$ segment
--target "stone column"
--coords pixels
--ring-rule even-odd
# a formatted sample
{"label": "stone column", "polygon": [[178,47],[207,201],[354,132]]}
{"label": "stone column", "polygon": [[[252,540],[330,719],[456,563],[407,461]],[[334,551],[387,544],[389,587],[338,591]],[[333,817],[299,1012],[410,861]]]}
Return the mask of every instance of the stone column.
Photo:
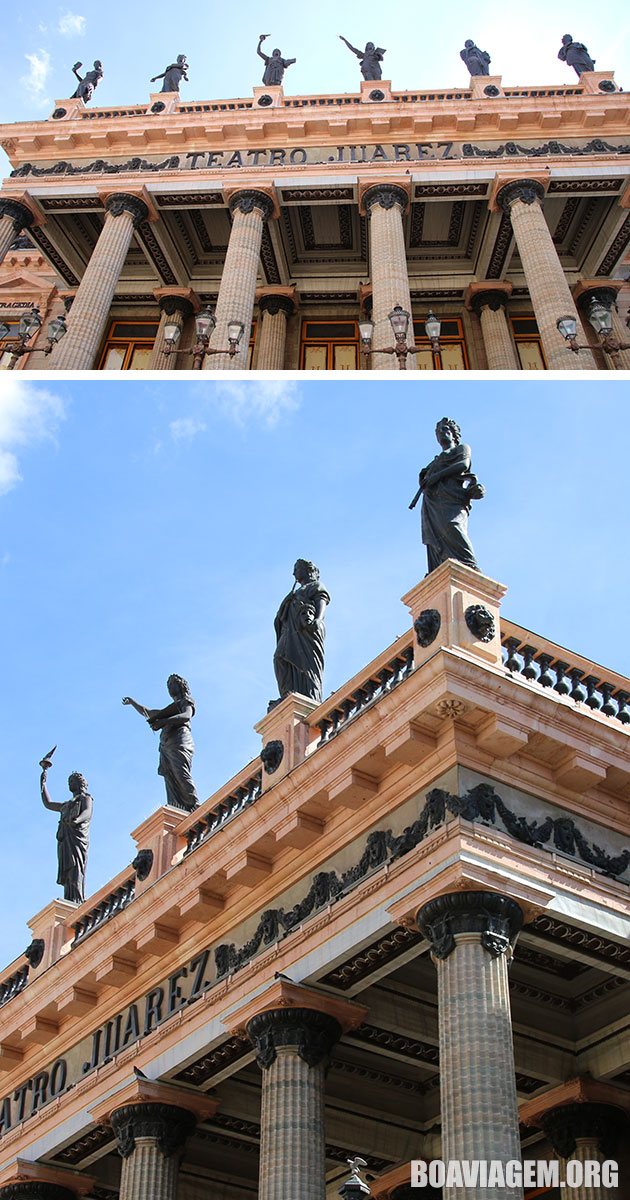
{"label": "stone column", "polygon": [[[616,1161],[622,1137],[627,1141],[627,1121],[623,1112],[612,1105],[579,1102],[555,1108],[541,1117],[538,1123],[547,1136],[555,1152],[562,1161],[560,1179],[566,1179],[566,1172],[570,1169],[569,1160],[577,1161],[581,1167],[582,1185],[567,1189],[573,1200],[616,1200],[620,1193],[619,1187],[611,1188],[604,1185],[601,1167],[607,1161]],[[590,1177],[586,1163],[596,1164],[594,1177]]]}
{"label": "stone column", "polygon": [[10,247],[23,230],[28,230],[33,223],[34,219],[33,214],[28,207],[17,200],[8,199],[0,199],[0,261],[2,261]]}
{"label": "stone column", "polygon": [[246,368],[249,341],[252,321],[264,223],[271,215],[274,203],[267,194],[248,189],[232,196],[229,203],[233,221],[215,312],[216,326],[210,342],[211,348],[228,348],[228,322],[242,321],[244,329],[238,353],[234,357],[224,354],[206,356],[204,366],[205,370],[242,370]]}
{"label": "stone column", "polygon": [[466,306],[472,309],[480,319],[489,370],[519,370],[520,366],[510,329],[506,313],[508,298],[512,291],[512,284],[494,281],[470,285],[466,298]]}
{"label": "stone column", "polygon": [[[182,331],[185,321],[194,313],[194,306],[189,298],[181,294],[174,293],[168,294],[165,290],[160,293],[158,300],[161,312],[160,322],[149,366],[150,370],[168,370],[173,371],[179,368],[188,368],[190,364],[184,360],[184,356],[179,360],[176,353],[170,354],[165,353],[165,344],[164,331],[167,324],[176,324]],[[180,340],[178,347],[182,346]]]}
{"label": "stone column", "polygon": [[597,367],[592,356],[588,351],[572,354],[555,325],[559,317],[572,314],[579,321],[574,301],[542,210],[544,189],[537,180],[523,179],[508,183],[500,189],[497,195],[497,203],[509,215],[533,306],[549,370],[593,370]]}
{"label": "stone column", "polygon": [[[378,184],[369,188],[362,199],[370,222],[370,266],[373,302],[372,319],[375,325],[373,346],[392,346],[395,339],[387,316],[397,304],[412,314],[403,223],[403,217],[409,202],[404,188],[390,184]],[[397,361],[394,355],[373,354],[371,361],[372,369],[381,370],[396,369]],[[408,337],[408,345],[414,346],[413,321],[410,317]],[[416,362],[414,354],[407,357],[407,370],[416,370]]]}
{"label": "stone column", "polygon": [[260,1160],[259,1200],[286,1200],[290,1197],[302,1200],[325,1200],[326,1189],[324,1100],[325,1060],[342,1032],[337,1020],[325,1013],[296,1008],[272,1010],[254,1016],[247,1025],[247,1032],[256,1049],[256,1058],[263,1071]]}
{"label": "stone column", "polygon": [[68,322],[68,332],[52,353],[48,362],[50,370],[88,370],[94,368],[96,355],[105,331],[116,286],[130,246],[134,230],[148,215],[148,208],[140,198],[124,194],[112,194],[105,201],[106,213],[104,225],[82,280],[77,290]]}
{"label": "stone column", "polygon": [[[507,967],[524,917],[518,903],[503,895],[486,892],[462,892],[443,895],[421,907],[417,915],[417,925],[430,942],[438,976],[438,999],[443,1160],[520,1161],[521,1155]],[[495,1200],[497,1188],[463,1186],[449,1190],[450,1200]],[[524,1200],[522,1187],[501,1188],[501,1200]]]}
{"label": "stone column", "polygon": [[290,297],[271,294],[260,296],[259,305],[261,316],[257,365],[257,370],[283,370],[285,366],[285,350],[288,318],[293,315],[295,307]]}
{"label": "stone column", "polygon": [[113,1111],[110,1120],[117,1138],[119,1152],[123,1160],[120,1187],[120,1200],[176,1200],[179,1160],[187,1138],[195,1128],[196,1121],[193,1113],[169,1104],[139,1103],[124,1106]]}

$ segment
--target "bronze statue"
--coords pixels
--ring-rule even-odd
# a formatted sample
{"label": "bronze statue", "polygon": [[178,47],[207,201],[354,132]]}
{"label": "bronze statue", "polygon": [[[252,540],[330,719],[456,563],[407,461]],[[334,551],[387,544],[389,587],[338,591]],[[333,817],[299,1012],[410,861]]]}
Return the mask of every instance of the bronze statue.
{"label": "bronze statue", "polygon": [[95,60],[93,66],[93,70],[87,72],[83,78],[78,74],[78,70],[82,67],[82,62],[77,62],[72,69],[74,74],[79,81],[79,85],[71,98],[80,98],[86,103],[90,100],[96,87],[103,76],[102,64],[100,60]]}
{"label": "bronze statue", "polygon": [[89,832],[93,809],[93,801],[87,790],[87,782],[81,774],[73,771],[67,782],[73,798],[63,803],[52,802],[46,783],[47,773],[51,766],[55,747],[39,762],[42,769],[40,780],[41,797],[44,807],[61,815],[57,831],[58,853],[58,870],[57,883],[64,887],[64,899],[80,905],[84,900],[85,878],[89,838]]}
{"label": "bronze statue", "polygon": [[454,559],[474,569],[479,570],[468,534],[468,519],[472,500],[483,498],[485,490],[471,470],[471,452],[469,446],[461,442],[461,431],[456,422],[449,418],[441,418],[436,427],[436,437],[443,450],[420,473],[418,490],[409,507],[413,509],[422,495],[421,523],[422,539],[427,548],[428,574],[449,558]]}
{"label": "bronze statue", "polygon": [[464,48],[460,52],[460,57],[464,62],[471,76],[489,75],[489,65],[491,61],[490,55],[485,51],[481,51],[471,39],[466,39]]}
{"label": "bronze statue", "polygon": [[558,53],[558,58],[573,67],[579,78],[585,71],[593,71],[595,68],[595,60],[592,60],[585,45],[578,42],[574,42],[571,35],[567,34],[562,37],[562,46]]}
{"label": "bronze statue", "polygon": [[368,42],[363,52],[352,45],[343,35],[339,35],[340,38],[346,45],[357,57],[360,61],[360,67],[363,78],[367,81],[376,81],[382,79],[382,69],[380,65],[383,60],[386,50],[375,46],[374,42]]}
{"label": "bronze statue", "polygon": [[187,76],[188,64],[185,55],[178,55],[176,63],[168,65],[163,73],[152,78],[150,82],[155,82],[160,79],[165,80],[161,89],[162,92],[178,92],[181,79],[188,81],[188,74]]}
{"label": "bronze statue", "polygon": [[190,722],[195,713],[195,705],[186,680],[175,674],[168,677],[167,688],[173,702],[161,709],[148,709],[129,697],[124,697],[122,703],[133,707],[148,723],[154,731],[161,730],[160,741],[158,774],[164,778],[167,804],[191,812],[198,806],[198,797],[191,773],[194,744],[190,728]]}
{"label": "bronze statue", "polygon": [[331,598],[320,582],[318,568],[311,562],[298,558],[293,573],[296,581],[292,590],[282,601],[274,622],[277,644],[274,656],[274,669],[281,699],[292,693],[297,693],[319,703],[322,699],[325,630],[324,621],[325,609]]}
{"label": "bronze statue", "polygon": [[268,87],[273,86],[278,86],[282,84],[285,69],[294,64],[297,60],[293,58],[285,60],[281,55],[281,51],[277,48],[273,50],[272,55],[268,56],[262,52],[261,48],[262,42],[268,38],[268,34],[259,35],[259,40],[257,48],[257,54],[262,58],[265,63],[265,70],[262,79],[263,85]]}

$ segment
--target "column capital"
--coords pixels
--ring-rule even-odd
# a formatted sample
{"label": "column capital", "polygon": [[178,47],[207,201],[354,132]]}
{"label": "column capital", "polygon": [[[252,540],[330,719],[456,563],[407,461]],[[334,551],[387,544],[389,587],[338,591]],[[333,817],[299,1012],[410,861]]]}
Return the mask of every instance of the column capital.
{"label": "column capital", "polygon": [[244,189],[233,193],[229,196],[228,205],[230,213],[234,214],[237,210],[244,214],[249,214],[258,208],[264,221],[268,221],[274,213],[275,204],[272,197],[266,193],[255,189]]}
{"label": "column capital", "polygon": [[258,300],[258,305],[261,312],[276,316],[279,312],[283,312],[287,318],[293,315],[295,311],[295,304],[291,297],[285,295],[271,294],[267,293],[260,296]]}
{"label": "column capital", "polygon": [[123,212],[127,212],[132,216],[134,229],[149,218],[149,208],[140,197],[130,194],[117,192],[109,194],[105,200],[105,210],[115,217],[121,216]]}
{"label": "column capital", "polygon": [[596,1144],[599,1151],[605,1159],[616,1158],[622,1135],[627,1131],[627,1117],[621,1109],[609,1105],[592,1103],[576,1103],[554,1109],[541,1116],[538,1123],[558,1156],[565,1159],[569,1158],[575,1153],[578,1140],[586,1139]]}
{"label": "column capital", "polygon": [[402,215],[405,214],[409,201],[408,193],[405,188],[397,184],[385,182],[369,186],[361,198],[361,207],[366,213],[371,218],[373,207],[378,206],[387,210],[392,209],[395,205],[399,206]]}
{"label": "column capital", "polygon": [[537,203],[541,204],[545,195],[545,188],[539,180],[531,178],[521,178],[512,180],[504,184],[499,183],[498,190],[495,197],[497,206],[501,208],[508,215],[512,205],[517,201],[530,205]]}
{"label": "column capital", "polygon": [[498,311],[501,307],[505,310],[514,286],[509,281],[486,280],[470,284],[465,292],[464,303],[466,308],[475,312],[479,317],[483,308],[488,307],[493,311]]}
{"label": "column capital", "polygon": [[598,300],[610,309],[616,301],[618,293],[623,286],[623,280],[614,280],[601,278],[580,280],[572,289],[572,294],[578,309],[585,314],[592,299]]}
{"label": "column capital", "polygon": [[26,1161],[19,1158],[3,1170],[0,1176],[0,1200],[74,1200],[91,1192],[95,1182],[94,1178],[50,1164]]}
{"label": "column capital", "polygon": [[111,1113],[110,1124],[116,1135],[119,1152],[122,1158],[129,1158],[135,1149],[137,1139],[148,1138],[155,1140],[158,1148],[165,1158],[169,1158],[182,1149],[186,1141],[196,1126],[196,1117],[191,1111],[168,1104],[156,1103],[135,1103],[117,1108]]}
{"label": "column capital", "polygon": [[342,1034],[359,1025],[365,1020],[368,1010],[360,1004],[283,979],[277,979],[264,992],[232,1014],[226,1023],[231,1034],[245,1031],[256,1048],[257,1061],[262,1068],[269,1067],[275,1060],[278,1046],[293,1046],[304,1061],[313,1066],[322,1060]]}
{"label": "column capital", "polygon": [[446,893],[430,901],[419,909],[416,918],[419,929],[429,941],[435,958],[445,961],[456,948],[456,934],[478,934],[482,946],[492,957],[498,957],[511,951],[523,923],[523,912],[519,905],[511,898],[502,894],[484,891]]}
{"label": "column capital", "polygon": [[23,229],[29,229],[33,224],[35,219],[32,211],[24,204],[15,199],[7,198],[0,198],[0,218],[7,216],[13,220],[16,235],[19,235]]}
{"label": "column capital", "polygon": [[164,287],[153,290],[153,296],[162,311],[171,317],[176,311],[180,311],[187,317],[198,311],[202,305],[196,293],[191,288],[171,287]]}

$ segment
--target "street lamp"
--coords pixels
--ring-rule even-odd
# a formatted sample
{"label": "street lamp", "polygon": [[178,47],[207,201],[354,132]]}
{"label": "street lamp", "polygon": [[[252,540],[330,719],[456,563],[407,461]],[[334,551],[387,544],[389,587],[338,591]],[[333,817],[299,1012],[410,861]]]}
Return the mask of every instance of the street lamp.
{"label": "street lamp", "polygon": [[[584,309],[589,322],[597,335],[601,349],[611,358],[615,368],[619,369],[618,357],[620,352],[630,348],[630,343],[622,343],[612,335],[612,300],[608,306],[599,295],[594,293],[589,296]],[[556,323],[558,330],[565,339],[573,352],[578,354],[580,350],[593,350],[590,345],[580,345],[576,340],[577,322],[575,317],[568,315],[558,319]]]}
{"label": "street lamp", "polygon": [[[13,370],[20,358],[27,354],[43,353],[47,356],[51,353],[54,346],[67,333],[65,313],[60,314],[48,323],[47,336],[47,343],[45,347],[35,348],[26,344],[39,333],[42,323],[39,307],[34,305],[29,312],[22,316],[18,325],[17,334],[17,340],[5,348],[12,355],[7,369]],[[4,339],[11,337],[11,331],[6,324],[0,322],[0,339]]]}
{"label": "street lamp", "polygon": [[165,354],[180,353],[193,355],[193,370],[201,370],[206,356],[221,354],[229,354],[231,358],[237,354],[244,331],[244,323],[237,321],[228,322],[228,349],[210,348],[209,342],[216,326],[216,318],[208,305],[195,316],[196,338],[196,343],[194,347],[181,350],[177,348],[181,335],[181,329],[179,325],[172,321],[164,326]]}
{"label": "street lamp", "polygon": [[[418,354],[421,348],[407,345],[407,337],[410,319],[410,314],[398,304],[388,315],[395,340],[394,346],[385,348],[373,349],[371,344],[374,330],[374,323],[370,320],[365,320],[359,323],[362,353],[366,359],[374,354],[380,353],[396,355],[399,369],[406,370],[406,359],[409,354]],[[437,354],[441,353],[440,340],[441,323],[430,310],[425,323],[425,332],[431,343],[432,350]]]}

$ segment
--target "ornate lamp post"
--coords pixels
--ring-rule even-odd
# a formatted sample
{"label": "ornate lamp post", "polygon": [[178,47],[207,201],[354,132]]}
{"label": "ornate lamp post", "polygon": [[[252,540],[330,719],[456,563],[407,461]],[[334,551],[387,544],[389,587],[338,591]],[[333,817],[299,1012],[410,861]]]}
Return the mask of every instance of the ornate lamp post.
{"label": "ornate lamp post", "polygon": [[[407,335],[411,315],[398,304],[388,315],[395,340],[394,346],[376,349],[371,348],[374,329],[374,323],[370,320],[365,320],[359,323],[359,327],[362,346],[362,352],[366,360],[373,354],[380,353],[396,355],[399,369],[406,370],[406,362],[408,354],[417,354],[420,349],[407,344]],[[429,312],[425,324],[425,331],[434,352],[440,353],[440,345],[439,340],[441,325],[433,313]]]}
{"label": "ornate lamp post", "polygon": [[[584,311],[591,325],[598,337],[601,349],[611,358],[614,368],[620,369],[618,358],[620,352],[630,348],[630,343],[621,343],[612,334],[612,304],[614,300],[614,292],[609,294],[602,289],[597,293],[592,293],[587,297],[584,307]],[[567,342],[572,352],[578,353],[582,350],[593,350],[589,345],[581,345],[576,341],[577,323],[573,316],[565,316],[558,319],[556,323],[558,329]]]}
{"label": "ornate lamp post", "polygon": [[178,344],[181,334],[181,328],[174,322],[166,324],[164,328],[165,347],[164,351],[166,355],[183,353],[193,356],[193,370],[202,370],[206,355],[228,354],[232,357],[237,354],[244,331],[242,322],[234,321],[228,324],[229,349],[209,348],[209,342],[216,325],[216,320],[208,304],[206,307],[195,317],[196,337],[196,342],[194,347],[182,350],[178,349]]}
{"label": "ornate lamp post", "polygon": [[[47,334],[47,343],[45,347],[35,349],[27,344],[38,334],[42,324],[40,312],[38,306],[33,306],[30,312],[26,313],[21,317],[17,331],[17,340],[5,348],[12,355],[7,369],[13,370],[20,358],[27,354],[42,353],[46,355],[50,354],[54,346],[67,332],[65,314],[61,314],[49,322]],[[11,331],[6,324],[0,322],[0,339],[5,339],[11,337]]]}

